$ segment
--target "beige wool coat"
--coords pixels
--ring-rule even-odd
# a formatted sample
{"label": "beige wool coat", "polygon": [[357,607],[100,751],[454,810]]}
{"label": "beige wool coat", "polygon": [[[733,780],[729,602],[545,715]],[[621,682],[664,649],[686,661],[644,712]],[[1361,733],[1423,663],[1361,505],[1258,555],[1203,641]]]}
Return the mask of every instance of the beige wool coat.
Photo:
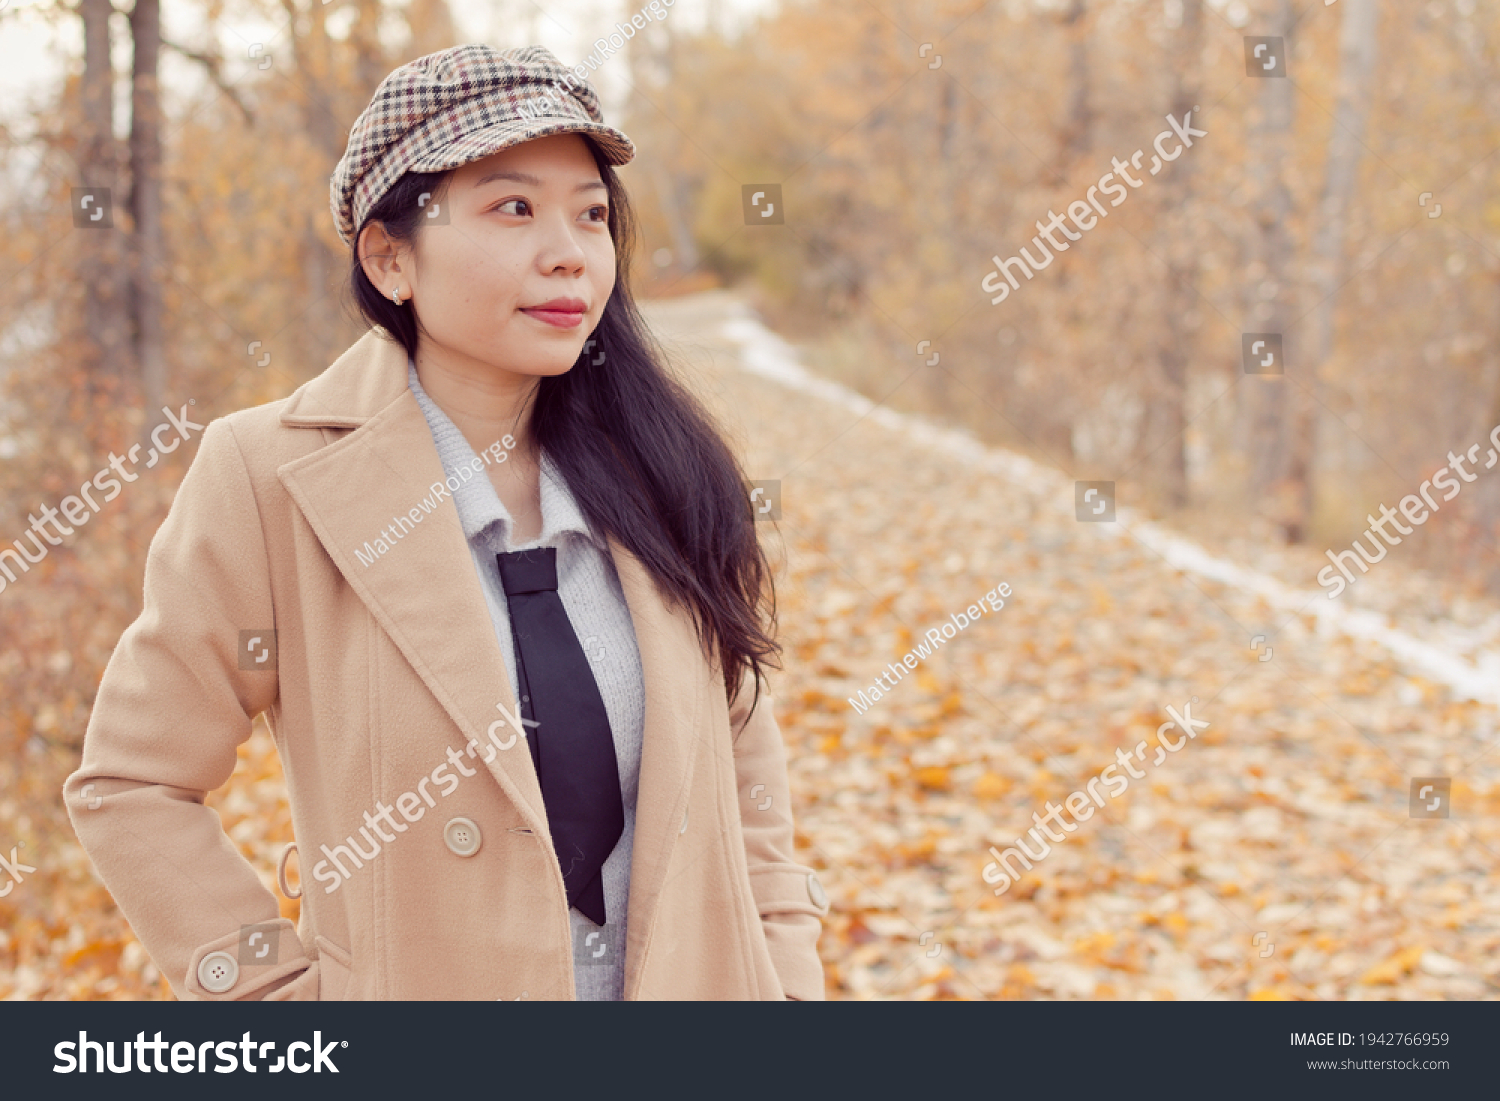
{"label": "beige wool coat", "polygon": [[[424,513],[420,503],[445,476],[423,414],[407,386],[406,352],[372,330],[289,398],[213,420],[147,557],[144,610],[121,638],[100,684],[78,768],[63,794],[79,839],[144,946],[181,999],[572,999],[575,995],[568,903],[530,753],[511,727],[517,704],[452,500]],[[637,636],[647,698],[624,954],[626,999],[822,999],[824,982],[816,946],[828,900],[813,871],[796,861],[784,744],[765,687],[752,713],[749,677],[727,707],[722,674],[704,658],[687,611],[666,602],[642,564],[612,538],[608,541]],[[255,715],[266,712],[288,785],[302,898],[298,925],[279,917],[277,900],[225,833],[204,795],[228,782]],[[370,564],[355,552],[406,516],[399,542]],[[359,830],[369,822],[386,840],[372,857]],[[346,855],[351,834],[368,859]]]}

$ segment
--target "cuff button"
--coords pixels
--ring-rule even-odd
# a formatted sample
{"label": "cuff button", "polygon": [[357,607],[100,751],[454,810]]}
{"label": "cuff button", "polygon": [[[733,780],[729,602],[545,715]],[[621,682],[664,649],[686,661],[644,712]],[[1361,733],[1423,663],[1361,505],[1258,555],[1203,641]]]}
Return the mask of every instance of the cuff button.
{"label": "cuff button", "polygon": [[810,899],[820,910],[828,906],[828,898],[824,889],[814,872],[807,875],[807,888]]}
{"label": "cuff button", "polygon": [[211,993],[223,993],[231,989],[237,982],[239,975],[239,968],[235,956],[223,951],[217,951],[204,956],[197,969],[197,976],[201,985]]}

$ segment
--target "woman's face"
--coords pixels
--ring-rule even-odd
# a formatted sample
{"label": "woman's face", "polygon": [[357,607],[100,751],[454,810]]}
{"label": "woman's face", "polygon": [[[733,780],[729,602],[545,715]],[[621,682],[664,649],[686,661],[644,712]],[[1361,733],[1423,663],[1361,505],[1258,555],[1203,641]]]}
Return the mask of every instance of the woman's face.
{"label": "woman's face", "polygon": [[574,133],[544,136],[456,168],[443,199],[448,219],[423,225],[402,262],[404,293],[411,295],[420,319],[422,352],[441,348],[445,362],[470,360],[495,369],[531,376],[558,375],[570,370],[599,321],[615,280],[615,253],[608,227],[608,194],[584,137]]}

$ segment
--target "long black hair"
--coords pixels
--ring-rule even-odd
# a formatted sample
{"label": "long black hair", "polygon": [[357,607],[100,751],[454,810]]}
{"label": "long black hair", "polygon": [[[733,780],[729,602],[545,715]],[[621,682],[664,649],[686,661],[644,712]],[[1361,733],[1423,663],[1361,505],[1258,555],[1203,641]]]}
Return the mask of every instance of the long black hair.
{"label": "long black hair", "polygon": [[[723,671],[727,698],[731,703],[747,670],[754,670],[757,703],[765,664],[779,669],[773,575],[758,540],[745,475],[703,404],[663,368],[664,356],[642,320],[629,289],[630,262],[636,239],[635,221],[622,183],[593,141],[584,135],[609,195],[608,228],[615,246],[616,279],[593,338],[568,373],[539,379],[529,425],[538,447],[555,463],[591,526],[612,535],[642,562],[666,596],[692,612],[700,646]],[[377,202],[355,234],[349,287],[362,316],[415,357],[420,326],[412,303],[398,306],[372,286],[358,258],[359,232],[377,220],[391,239],[406,243],[415,237],[433,203],[444,203],[451,172],[407,173]]]}

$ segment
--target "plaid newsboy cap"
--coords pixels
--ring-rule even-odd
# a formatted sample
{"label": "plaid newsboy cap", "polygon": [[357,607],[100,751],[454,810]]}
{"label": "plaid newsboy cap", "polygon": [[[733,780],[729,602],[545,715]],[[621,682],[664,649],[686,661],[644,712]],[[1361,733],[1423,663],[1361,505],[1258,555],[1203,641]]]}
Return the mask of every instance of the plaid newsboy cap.
{"label": "plaid newsboy cap", "polygon": [[330,204],[339,235],[348,246],[371,209],[405,172],[435,172],[454,168],[525,141],[557,133],[586,132],[599,144],[609,164],[622,165],[634,158],[634,145],[624,133],[604,124],[593,87],[570,71],[546,48],[535,46],[498,51],[484,44],[464,44],[418,58],[395,69],[381,82],[370,103],[351,126],[347,147],[330,180]]}

